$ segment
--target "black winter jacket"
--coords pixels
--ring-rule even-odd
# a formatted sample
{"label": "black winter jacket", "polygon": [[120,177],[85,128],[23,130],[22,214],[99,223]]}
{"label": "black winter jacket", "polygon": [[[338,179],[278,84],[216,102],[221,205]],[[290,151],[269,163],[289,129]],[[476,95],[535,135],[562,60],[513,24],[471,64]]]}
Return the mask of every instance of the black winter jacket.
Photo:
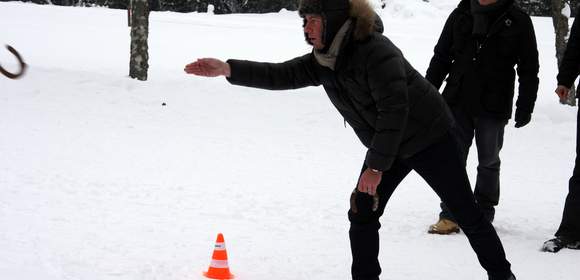
{"label": "black winter jacket", "polygon": [[[580,20],[578,20],[578,13],[571,29],[569,39],[563,59],[560,66],[559,72],[557,78],[559,85],[563,85],[569,88],[572,87],[574,82],[580,73]],[[578,97],[578,93],[580,90],[580,84],[577,90],[577,99]]]}
{"label": "black winter jacket", "polygon": [[437,88],[441,87],[443,81],[447,77],[443,96],[450,106],[462,106],[474,116],[485,116],[508,120],[511,116],[513,103],[515,80],[514,66],[517,65],[517,73],[519,77],[519,95],[516,103],[517,109],[523,113],[532,114],[536,98],[539,81],[538,77],[539,67],[537,46],[534,30],[530,17],[511,3],[506,8],[504,12],[499,15],[490,27],[486,38],[478,40],[472,36],[473,20],[470,10],[470,0],[463,0],[448,18],[438,42],[434,50],[434,54],[427,71],[426,78]]}
{"label": "black winter jacket", "polygon": [[354,23],[348,33],[336,62],[335,70],[319,65],[312,53],[281,63],[265,63],[235,60],[228,60],[231,70],[231,75],[227,80],[233,84],[274,90],[293,89],[309,86],[323,85],[331,101],[368,149],[365,162],[369,168],[388,171],[396,157],[406,158],[413,155],[439,140],[452,126],[453,118],[443,99],[436,89],[407,62],[400,51],[391,41],[374,30],[372,9],[363,0],[360,8],[358,1],[354,0],[351,4],[351,14]]}

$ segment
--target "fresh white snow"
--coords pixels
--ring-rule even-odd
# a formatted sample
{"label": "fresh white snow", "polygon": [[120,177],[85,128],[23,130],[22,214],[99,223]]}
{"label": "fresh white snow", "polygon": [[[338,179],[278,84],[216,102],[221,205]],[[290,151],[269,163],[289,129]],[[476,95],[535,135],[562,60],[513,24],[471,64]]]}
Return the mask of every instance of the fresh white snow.
{"label": "fresh white snow", "polygon": [[[1,2],[0,7],[0,44],[9,44],[18,49],[30,67],[24,78],[13,81],[0,76],[0,280],[203,280],[202,272],[208,268],[217,232],[224,232],[232,272],[241,280],[350,279],[350,254],[347,217],[348,198],[356,180],[366,151],[319,88],[275,92],[231,86],[223,78],[209,79],[184,75],[183,66],[199,57],[238,58],[266,61],[283,61],[308,52],[301,29],[301,19],[291,11],[270,14],[218,15],[203,13],[152,12],[150,19],[150,58],[149,81],[141,82],[128,78],[129,40],[126,11],[101,8],[77,8]],[[540,245],[558,229],[575,155],[576,108],[560,105],[554,92],[556,71],[553,28],[550,18],[533,18],[540,50],[540,89],[532,124],[518,130],[508,123],[502,155],[502,197],[494,222],[518,279],[549,279],[576,280],[580,274],[580,251],[564,250],[557,254],[539,252]],[[427,226],[437,220],[439,199],[419,177],[412,173],[394,194],[381,221],[381,245],[382,279],[424,280],[487,279],[464,235],[434,236],[426,233]],[[411,63],[424,74],[444,22],[457,1],[392,0],[380,14],[385,23],[386,33],[402,50]],[[0,46],[0,64],[10,70],[17,70],[16,60]],[[475,150],[468,165],[470,177],[475,178]]]}

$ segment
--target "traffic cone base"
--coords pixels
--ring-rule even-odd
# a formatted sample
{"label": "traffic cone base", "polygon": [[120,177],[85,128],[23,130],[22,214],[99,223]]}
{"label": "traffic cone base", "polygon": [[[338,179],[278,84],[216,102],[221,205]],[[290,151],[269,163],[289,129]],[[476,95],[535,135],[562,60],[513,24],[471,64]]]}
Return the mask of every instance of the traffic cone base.
{"label": "traffic cone base", "polygon": [[[232,274],[228,272],[230,271],[224,272],[212,272],[211,274],[209,270],[208,272],[204,272],[203,275],[208,278],[213,279],[225,280],[226,279],[233,279],[236,277]],[[217,274],[224,274],[224,276],[218,276],[212,274]]]}

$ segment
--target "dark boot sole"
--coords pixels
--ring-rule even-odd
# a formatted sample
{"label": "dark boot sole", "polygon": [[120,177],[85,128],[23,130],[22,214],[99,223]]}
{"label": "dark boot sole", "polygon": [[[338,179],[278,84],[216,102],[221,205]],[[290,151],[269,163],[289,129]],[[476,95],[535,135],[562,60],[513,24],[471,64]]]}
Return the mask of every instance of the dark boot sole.
{"label": "dark boot sole", "polygon": [[455,233],[459,233],[460,231],[460,229],[456,229],[445,231],[436,230],[432,229],[429,229],[428,232],[430,234],[432,234],[447,235]]}

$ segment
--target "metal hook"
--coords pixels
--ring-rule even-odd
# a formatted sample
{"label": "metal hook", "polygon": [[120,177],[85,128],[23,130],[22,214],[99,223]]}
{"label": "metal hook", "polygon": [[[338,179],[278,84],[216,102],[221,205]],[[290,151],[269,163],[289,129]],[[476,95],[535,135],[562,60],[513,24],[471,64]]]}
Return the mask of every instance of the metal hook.
{"label": "metal hook", "polygon": [[19,78],[23,75],[25,71],[27,66],[20,55],[15,49],[8,45],[5,45],[9,52],[10,52],[16,57],[20,65],[20,71],[17,73],[11,73],[6,70],[0,65],[0,73],[11,79],[15,79]]}

